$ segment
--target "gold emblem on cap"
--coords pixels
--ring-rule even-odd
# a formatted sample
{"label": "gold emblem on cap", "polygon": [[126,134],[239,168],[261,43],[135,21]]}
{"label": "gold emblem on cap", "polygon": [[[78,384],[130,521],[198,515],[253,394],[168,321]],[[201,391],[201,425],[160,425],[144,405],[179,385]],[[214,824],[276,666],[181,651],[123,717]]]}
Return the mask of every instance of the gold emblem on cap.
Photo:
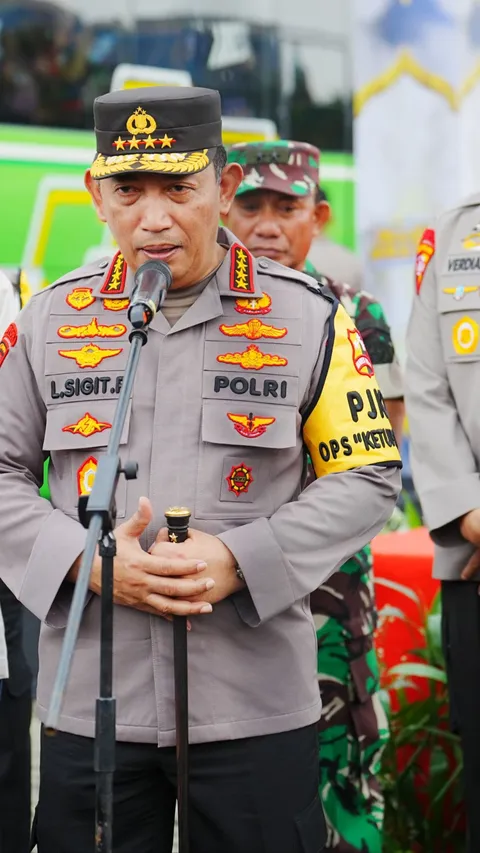
{"label": "gold emblem on cap", "polygon": [[139,106],[136,111],[127,119],[126,127],[129,133],[133,136],[135,136],[140,133],[149,135],[155,132],[157,125],[155,119]]}

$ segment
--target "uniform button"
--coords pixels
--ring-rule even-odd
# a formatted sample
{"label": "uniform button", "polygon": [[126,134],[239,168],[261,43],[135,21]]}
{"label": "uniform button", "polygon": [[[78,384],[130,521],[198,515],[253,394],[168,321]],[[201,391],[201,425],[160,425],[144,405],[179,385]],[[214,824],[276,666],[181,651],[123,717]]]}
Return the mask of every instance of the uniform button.
{"label": "uniform button", "polygon": [[262,269],[268,269],[269,264],[268,263],[267,261],[260,260],[258,263],[259,267]]}
{"label": "uniform button", "polygon": [[107,260],[103,260],[105,261],[101,261],[99,265],[101,267],[99,268],[104,268],[108,266],[109,261]]}

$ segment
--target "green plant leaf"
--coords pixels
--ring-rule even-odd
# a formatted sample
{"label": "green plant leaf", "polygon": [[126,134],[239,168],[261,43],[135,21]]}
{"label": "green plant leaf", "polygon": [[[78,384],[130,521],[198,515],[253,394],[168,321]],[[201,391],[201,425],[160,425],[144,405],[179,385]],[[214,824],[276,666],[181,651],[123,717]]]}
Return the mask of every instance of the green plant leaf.
{"label": "green plant leaf", "polygon": [[446,674],[442,669],[427,664],[411,662],[406,663],[402,663],[394,666],[389,670],[389,674],[403,676],[407,678],[416,677],[421,677],[433,680],[441,683],[446,684],[447,680]]}
{"label": "green plant leaf", "polygon": [[390,605],[386,605],[378,611],[378,616],[380,621],[390,618],[396,618],[406,622],[412,622],[401,609]]}
{"label": "green plant leaf", "polygon": [[444,659],[442,646],[441,615],[440,613],[430,612],[427,618],[426,625],[426,634],[427,646],[432,662],[441,667],[444,667]]}
{"label": "green plant leaf", "polygon": [[375,577],[374,579],[375,583],[393,590],[402,594],[419,605],[421,604],[419,596],[412,589],[401,584],[395,581],[385,578]]}

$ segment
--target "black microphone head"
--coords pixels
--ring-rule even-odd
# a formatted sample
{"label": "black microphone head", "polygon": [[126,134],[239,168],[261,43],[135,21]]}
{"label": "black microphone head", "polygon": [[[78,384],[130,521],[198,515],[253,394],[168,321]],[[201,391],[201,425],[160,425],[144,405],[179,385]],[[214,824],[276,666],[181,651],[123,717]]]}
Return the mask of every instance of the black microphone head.
{"label": "black microphone head", "polygon": [[150,260],[141,265],[137,270],[134,276],[134,287],[142,287],[144,277],[150,278],[151,275],[161,275],[165,277],[166,281],[166,288],[169,289],[173,279],[171,270],[168,264],[159,260]]}

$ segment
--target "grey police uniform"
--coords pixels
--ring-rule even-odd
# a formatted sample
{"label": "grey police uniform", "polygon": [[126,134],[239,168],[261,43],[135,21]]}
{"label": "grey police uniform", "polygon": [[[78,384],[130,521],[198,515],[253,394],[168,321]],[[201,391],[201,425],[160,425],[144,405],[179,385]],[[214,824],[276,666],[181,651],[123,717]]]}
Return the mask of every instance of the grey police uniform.
{"label": "grey police uniform", "polygon": [[480,384],[480,196],[478,192],[440,217],[435,230],[429,228],[422,238],[417,258],[417,293],[414,300],[407,341],[406,400],[411,436],[411,459],[415,486],[421,502],[425,519],[435,543],[434,576],[442,581],[442,601],[443,641],[448,677],[452,725],[461,737],[464,760],[465,795],[468,823],[467,852],[476,853],[480,848],[480,817],[478,810],[480,791],[480,748],[478,736],[478,720],[480,716],[480,600],[475,583],[460,580],[462,570],[476,549],[460,533],[459,520],[464,514],[480,506],[480,418],[478,406],[478,391]]}
{"label": "grey police uniform", "polygon": [[[155,515],[140,542],[146,550],[153,544],[168,505],[183,504],[192,509],[192,526],[223,539],[244,572],[245,588],[216,605],[210,615],[193,619],[188,642],[191,853],[319,853],[326,832],[319,798],[315,724],[321,713],[316,671],[316,636],[308,596],[388,520],[400,487],[400,458],[364,343],[343,308],[315,280],[264,259],[255,260],[227,231],[218,234],[224,260],[209,280],[192,285],[198,297],[184,312],[172,306],[173,325],[162,312],[156,314],[140,362],[121,445],[122,458],[139,463],[138,480],[120,482],[117,494],[118,522],[133,515],[142,494],[150,498]],[[32,298],[6,336],[0,372],[0,502],[1,575],[20,600],[42,620],[37,708],[45,719],[74,588],[64,578],[84,548],[85,531],[77,519],[78,497],[90,493],[101,454],[105,453],[128,356],[128,305],[133,278],[120,252],[112,260],[79,269]],[[117,740],[114,788],[114,849],[120,853],[171,853],[175,727],[172,625],[162,618],[119,605],[114,618],[114,690],[117,700]],[[156,87],[110,93],[94,102],[97,154],[89,172],[94,180],[135,173],[142,188],[142,175],[192,176],[214,165],[221,141],[221,107],[218,93],[205,89]],[[94,798],[92,737],[98,681],[100,599],[92,593],[85,608],[56,739],[44,737],[37,828],[39,853],[80,853],[93,848]],[[51,504],[38,496],[45,455],[50,457],[49,481]],[[307,450],[318,478],[303,491]],[[214,243],[210,248],[215,263],[221,255]]]}
{"label": "grey police uniform", "polygon": [[[190,734],[192,742],[245,737],[302,727],[319,719],[320,707],[315,666],[315,632],[308,606],[308,596],[389,518],[399,486],[398,463],[396,448],[378,443],[354,444],[327,459],[330,424],[319,394],[332,345],[341,338],[331,330],[328,350],[317,329],[327,330],[332,313],[346,317],[342,308],[307,287],[320,287],[312,279],[263,259],[256,261],[236,243],[203,293],[172,328],[160,313],[153,322],[148,347],[144,349],[122,443],[123,455],[139,462],[140,475],[136,482],[120,481],[117,503],[119,521],[132,514],[142,493],[151,498],[156,515],[142,543],[147,550],[163,522],[163,508],[176,502],[192,507],[192,526],[220,536],[233,552],[244,572],[249,589],[216,606],[210,618],[196,620],[189,644],[191,703]],[[24,604],[44,622],[40,640],[39,714],[45,716],[73,589],[63,578],[84,546],[85,532],[77,519],[78,493],[89,493],[99,455],[105,451],[128,352],[126,306],[129,282],[117,293],[119,257],[107,273],[97,264],[74,272],[49,289],[34,296],[18,320],[18,343],[11,348],[0,375],[3,417],[0,427],[0,493],[4,507],[0,522],[3,577]],[[171,626],[161,619],[119,606],[114,623],[117,684],[117,739],[174,744]],[[94,702],[97,690],[99,598],[92,596],[85,612],[60,726],[63,730],[90,736],[94,734]],[[345,395],[354,393],[350,429],[358,429],[363,387],[365,417],[374,390],[374,378],[356,372],[349,341],[349,361],[344,365]],[[300,495],[306,441],[316,459],[322,444],[321,474],[335,471],[336,477],[321,477]],[[51,454],[50,487],[53,507],[37,496],[45,453]],[[245,257],[250,271],[247,300],[230,288]],[[256,301],[268,298],[271,313],[257,313]],[[231,245],[233,238],[224,231],[219,240]],[[378,412],[378,426],[389,426],[385,416]]]}

